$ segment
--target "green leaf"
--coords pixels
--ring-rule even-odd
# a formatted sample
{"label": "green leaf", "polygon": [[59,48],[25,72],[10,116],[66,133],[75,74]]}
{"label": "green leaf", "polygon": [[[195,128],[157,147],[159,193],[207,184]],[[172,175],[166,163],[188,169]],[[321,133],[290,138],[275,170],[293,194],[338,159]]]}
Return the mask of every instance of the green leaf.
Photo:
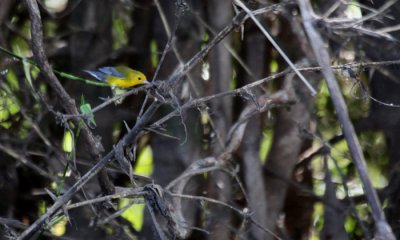
{"label": "green leaf", "polygon": [[268,152],[269,152],[272,142],[272,131],[269,129],[265,129],[263,132],[260,146],[259,153],[260,158],[263,164],[265,164]]}
{"label": "green leaf", "polygon": [[155,39],[152,39],[150,42],[150,46],[151,58],[150,56],[151,62],[153,67],[156,68],[159,62],[158,52],[158,48],[157,43]]}
{"label": "green leaf", "polygon": [[20,108],[17,101],[16,101],[15,97],[9,95],[3,91],[0,91],[0,126],[1,126],[7,129],[12,126],[12,122],[9,121],[12,116],[20,112]]}
{"label": "green leaf", "polygon": [[9,119],[10,115],[9,111],[5,108],[5,103],[4,106],[2,102],[0,105],[0,122],[3,122]]}
{"label": "green leaf", "polygon": [[271,73],[275,73],[278,72],[279,68],[279,65],[277,61],[276,60],[272,60],[270,63],[269,69]]}
{"label": "green leaf", "polygon": [[119,11],[115,11],[113,12],[112,25],[113,25],[112,32],[114,40],[113,45],[113,49],[118,49],[128,44],[128,33],[129,23],[128,23],[126,18],[123,17],[125,16],[124,12]]}
{"label": "green leaf", "polygon": [[73,149],[73,139],[72,134],[70,130],[66,130],[64,133],[64,135],[62,145],[63,151],[67,153],[71,153]]}
{"label": "green leaf", "polygon": [[153,155],[152,150],[150,146],[147,146],[142,149],[142,150],[139,154],[139,155],[137,159],[136,164],[134,169],[134,173],[144,176],[150,176],[153,172],[153,167],[154,169],[153,162]]}
{"label": "green leaf", "polygon": [[24,58],[22,61],[24,73],[25,75],[25,77],[31,88],[32,89],[34,89],[32,82],[32,79],[30,71],[30,66],[31,66],[29,62],[27,62]]}
{"label": "green leaf", "polygon": [[52,226],[50,229],[50,232],[55,236],[56,236],[60,237],[64,235],[66,231],[68,222],[67,218],[65,216],[61,216]]}
{"label": "green leaf", "polygon": [[[121,216],[130,222],[133,227],[138,231],[142,230],[144,215],[144,209],[145,205],[143,204],[133,204],[133,205],[124,211]],[[130,204],[131,199],[125,198],[121,198],[119,201],[118,208],[121,209]]]}
{"label": "green leaf", "polygon": [[18,77],[17,76],[13,70],[9,70],[6,75],[6,77],[8,84],[9,88],[7,88],[11,91],[18,91],[20,89],[18,81]]}
{"label": "green leaf", "polygon": [[94,116],[92,112],[92,109],[90,104],[85,102],[84,96],[82,94],[81,98],[81,102],[80,109],[81,113],[86,114],[88,116],[87,123],[91,129],[96,127],[96,123],[94,119]]}
{"label": "green leaf", "polygon": [[46,204],[46,202],[42,200],[38,203],[38,215],[40,216],[46,213],[47,209]]}

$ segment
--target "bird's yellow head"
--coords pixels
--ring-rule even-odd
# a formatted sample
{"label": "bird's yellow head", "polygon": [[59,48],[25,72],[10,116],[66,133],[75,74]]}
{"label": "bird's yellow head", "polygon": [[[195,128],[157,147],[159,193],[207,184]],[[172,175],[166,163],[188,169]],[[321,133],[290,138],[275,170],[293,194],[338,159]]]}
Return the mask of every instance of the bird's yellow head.
{"label": "bird's yellow head", "polygon": [[133,84],[136,85],[140,84],[144,84],[148,83],[146,76],[142,73],[142,72],[131,69],[130,68],[127,74],[127,81],[129,81]]}

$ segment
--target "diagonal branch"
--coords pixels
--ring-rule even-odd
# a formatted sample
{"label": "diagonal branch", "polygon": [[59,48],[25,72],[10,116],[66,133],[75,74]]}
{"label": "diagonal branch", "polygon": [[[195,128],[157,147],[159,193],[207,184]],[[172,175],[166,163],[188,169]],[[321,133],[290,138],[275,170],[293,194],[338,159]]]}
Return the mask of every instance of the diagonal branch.
{"label": "diagonal branch", "polygon": [[[32,50],[36,61],[43,75],[52,89],[56,94],[61,105],[67,113],[75,115],[79,114],[79,112],[74,101],[65,90],[58,79],[53,72],[45,55],[43,44],[43,38],[42,23],[39,9],[36,1],[30,0],[26,0],[25,2],[28,8],[31,21],[32,45]],[[89,153],[93,160],[97,162],[101,159],[101,151],[103,151],[103,146],[94,136],[89,128],[86,124],[82,124],[81,132],[85,140],[88,144]],[[107,194],[114,192],[114,187],[108,177],[106,170],[102,170],[99,180],[103,190]],[[79,121],[75,118],[75,125],[79,126]]]}
{"label": "diagonal branch", "polygon": [[315,90],[311,85],[300,72],[289,58],[280,47],[272,37],[256,18],[250,9],[249,9],[244,5],[242,1],[238,0],[234,0],[235,4],[236,4],[245,11],[261,31],[266,37],[283,58],[286,62],[301,80],[306,86],[310,91],[312,96],[314,96],[317,94]]}
{"label": "diagonal branch", "polygon": [[376,239],[395,239],[395,238],[386,220],[376,193],[369,178],[365,161],[361,148],[354,129],[349,117],[346,104],[342,95],[338,84],[330,65],[329,55],[324,46],[323,40],[319,34],[315,29],[313,25],[313,11],[308,0],[299,0],[298,3],[300,8],[304,26],[318,63],[322,68],[322,72],[324,76],[339,120],[342,126],[342,130],[352,156],[354,165],[355,165],[360,176],[367,198],[372,210],[372,215],[375,222],[376,234]]}
{"label": "diagonal branch", "polygon": [[[59,209],[71,199],[73,195],[77,192],[92,178],[103,169],[106,164],[112,161],[115,154],[115,150],[112,150],[98,162],[83,176],[61,197],[47,210],[47,212],[38,219],[27,229],[17,238],[21,240],[24,239],[29,239],[45,222],[47,220],[54,215],[57,211]],[[154,102],[148,109],[144,114],[142,118],[138,120],[134,127],[131,129],[129,131],[117,145],[125,146],[132,143],[133,141],[143,128],[152,115],[153,115],[160,105],[160,102]]]}

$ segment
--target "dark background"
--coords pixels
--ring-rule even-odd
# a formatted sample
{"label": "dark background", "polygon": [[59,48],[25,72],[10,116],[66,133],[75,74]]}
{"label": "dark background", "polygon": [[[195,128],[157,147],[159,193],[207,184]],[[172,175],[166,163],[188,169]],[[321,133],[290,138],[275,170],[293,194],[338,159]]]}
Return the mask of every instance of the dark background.
{"label": "dark background", "polygon": [[[247,20],[243,25],[228,34],[221,43],[212,46],[211,52],[188,72],[178,86],[164,89],[165,102],[149,120],[147,127],[174,110],[178,110],[178,115],[157,128],[143,129],[145,133],[124,149],[125,154],[138,155],[144,147],[151,146],[154,171],[148,180],[136,179],[134,186],[117,161],[106,166],[112,187],[138,187],[152,182],[163,187],[185,172],[192,176],[183,184],[165,190],[167,196],[171,192],[215,199],[244,212],[238,213],[226,206],[208,201],[168,196],[161,200],[183,216],[174,216],[187,232],[186,239],[291,239],[367,239],[373,237],[375,229],[369,208],[345,141],[323,78],[318,70],[301,71],[319,93],[314,97],[296,76],[288,71],[271,81],[237,92],[232,91],[260,79],[288,69],[287,64],[251,20]],[[155,80],[168,82],[173,74],[206,46],[225,27],[229,25],[236,14],[230,0],[147,1],[143,0],[70,0],[65,7],[56,11],[50,9],[44,0],[39,2],[44,34],[43,42],[47,58],[53,69],[89,79],[82,70],[108,66],[125,65],[143,72],[150,81],[159,67]],[[63,181],[61,194],[70,188],[97,161],[88,149],[93,147],[80,136],[76,136],[76,168],[70,163],[71,175],[63,176],[68,159],[62,148],[63,137],[67,126],[76,134],[77,125],[71,122],[61,123],[57,114],[68,114],[59,96],[44,79],[44,75],[29,63],[24,66],[19,58],[0,52],[0,231],[3,236],[17,236],[55,201],[43,189],[55,190]],[[338,67],[335,71],[367,162],[371,180],[376,188],[389,224],[396,236],[400,236],[399,171],[399,119],[399,66],[381,63]],[[333,66],[349,62],[364,63],[398,60],[399,52],[398,31],[381,31],[399,24],[400,4],[393,1],[354,1],[353,10],[339,1],[313,1],[314,10],[319,17],[313,24],[324,38]],[[119,216],[106,223],[101,222],[118,210],[118,199],[69,210],[71,223],[63,222],[66,230],[63,236],[68,239],[160,239],[177,236],[163,214],[156,211],[156,221],[146,210],[142,230],[135,229],[126,218]],[[256,17],[294,63],[302,67],[317,66],[303,26],[301,16],[295,1],[244,1],[251,10],[278,4]],[[124,121],[130,127],[134,125],[142,106],[147,107],[158,96],[153,92],[142,92],[127,97],[121,105],[111,104],[95,114],[96,127],[90,130],[105,150],[100,155],[105,156],[127,132]],[[0,46],[11,51],[16,55],[32,59],[30,20],[26,5],[22,1],[2,0],[0,4]],[[67,77],[59,77],[59,81],[79,107],[82,94],[93,109],[112,93],[109,88],[90,85]],[[77,202],[115,193],[103,186],[104,174],[88,182],[71,200]],[[208,157],[213,157],[222,165],[198,175],[188,167]],[[261,98],[273,100],[279,90],[292,101],[278,102],[265,112],[259,104]],[[227,133],[243,121],[247,123],[244,134],[238,137],[239,144],[230,152],[227,146],[236,138]],[[181,108],[184,104],[205,96],[210,96],[227,91],[231,92],[190,108]],[[241,115],[250,107],[261,111],[243,119]],[[53,238],[48,230],[37,236],[42,239]],[[351,19],[358,10],[366,19]],[[166,236],[160,236],[155,228],[158,223]]]}

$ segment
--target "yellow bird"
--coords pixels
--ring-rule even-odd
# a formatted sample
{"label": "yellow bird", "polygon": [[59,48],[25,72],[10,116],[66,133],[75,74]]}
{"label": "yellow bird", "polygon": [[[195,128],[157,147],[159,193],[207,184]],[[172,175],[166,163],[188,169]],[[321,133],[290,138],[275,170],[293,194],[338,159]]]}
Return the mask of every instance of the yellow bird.
{"label": "yellow bird", "polygon": [[149,83],[145,75],[141,72],[130,68],[125,66],[118,66],[116,67],[103,67],[98,69],[98,71],[94,71],[84,70],[89,74],[100,81],[108,83],[112,88],[130,88],[136,86],[136,85],[147,84]]}

